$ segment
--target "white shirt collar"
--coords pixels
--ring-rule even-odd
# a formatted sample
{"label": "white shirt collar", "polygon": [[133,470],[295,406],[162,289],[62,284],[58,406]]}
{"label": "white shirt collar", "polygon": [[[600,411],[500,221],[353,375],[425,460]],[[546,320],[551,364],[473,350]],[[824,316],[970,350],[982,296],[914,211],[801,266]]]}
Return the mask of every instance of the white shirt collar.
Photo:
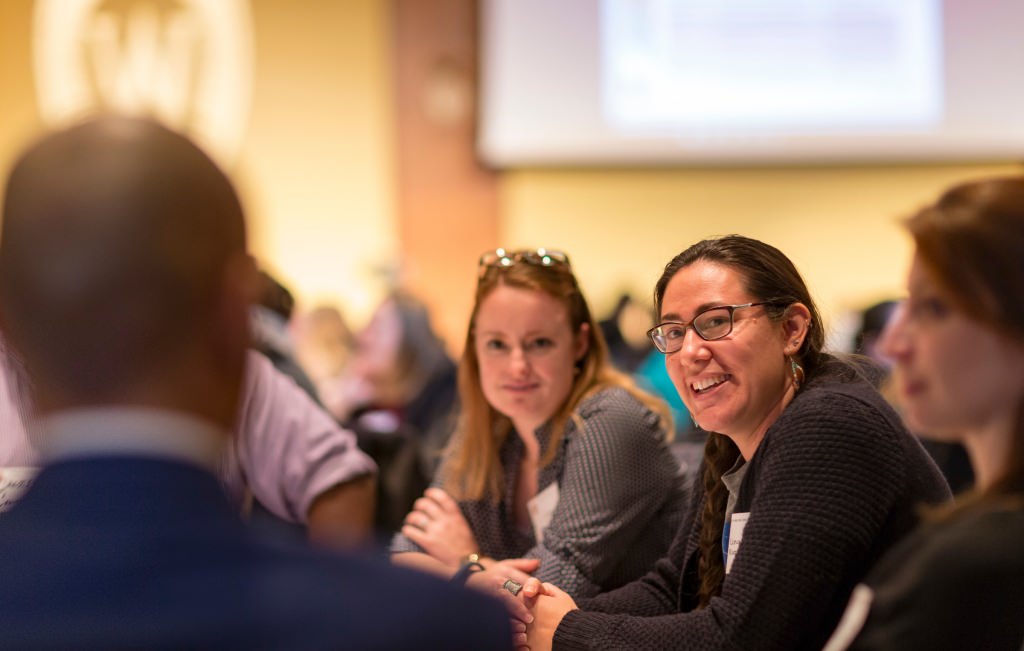
{"label": "white shirt collar", "polygon": [[216,472],[228,434],[209,421],[181,412],[151,408],[125,407],[65,409],[39,419],[31,425],[31,435],[41,454],[47,462],[108,454],[165,457],[193,463]]}

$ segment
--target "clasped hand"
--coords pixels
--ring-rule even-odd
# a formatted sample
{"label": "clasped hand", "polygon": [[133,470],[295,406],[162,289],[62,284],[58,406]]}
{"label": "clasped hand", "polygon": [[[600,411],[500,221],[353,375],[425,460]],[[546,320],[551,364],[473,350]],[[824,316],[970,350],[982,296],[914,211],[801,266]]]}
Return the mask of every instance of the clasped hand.
{"label": "clasped hand", "polygon": [[[566,613],[577,608],[573,598],[552,584],[543,583],[529,575],[539,567],[537,559],[508,559],[501,561],[483,558],[486,570],[472,574],[468,582],[469,586],[499,597],[505,602],[513,622],[513,639],[518,650],[546,651],[551,648],[554,632]],[[404,535],[424,549],[427,554],[450,567],[457,567],[466,556],[479,550],[477,542],[456,501],[440,488],[430,488],[413,504],[413,510],[406,516],[402,531]],[[517,596],[503,587],[510,577],[524,586]]]}
{"label": "clasped hand", "polygon": [[577,605],[570,595],[550,583],[543,583],[535,578],[530,578],[524,584],[518,598],[531,615],[529,623],[513,622],[513,639],[517,651],[549,651],[552,647],[553,637],[556,629],[568,612],[577,609]]}

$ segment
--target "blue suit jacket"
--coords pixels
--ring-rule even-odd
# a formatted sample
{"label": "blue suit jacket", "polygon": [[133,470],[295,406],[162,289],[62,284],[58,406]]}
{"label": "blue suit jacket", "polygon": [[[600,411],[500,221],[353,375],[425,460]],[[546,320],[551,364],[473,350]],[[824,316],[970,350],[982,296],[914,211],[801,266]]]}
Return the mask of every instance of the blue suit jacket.
{"label": "blue suit jacket", "polygon": [[0,647],[7,649],[33,648],[172,649],[194,648],[511,649],[508,618],[500,604],[435,579],[383,564],[333,555],[262,539],[246,529],[229,507],[215,478],[196,466],[161,459],[112,457],[60,462],[43,470],[24,499],[10,512],[0,515]]}

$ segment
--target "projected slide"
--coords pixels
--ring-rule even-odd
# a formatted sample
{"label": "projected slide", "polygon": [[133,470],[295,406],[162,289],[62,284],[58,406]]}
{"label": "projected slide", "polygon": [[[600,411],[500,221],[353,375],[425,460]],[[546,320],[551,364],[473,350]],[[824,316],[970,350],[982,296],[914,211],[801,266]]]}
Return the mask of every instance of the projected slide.
{"label": "projected slide", "polygon": [[1024,37],[1024,0],[483,0],[478,146],[482,160],[497,166],[562,165],[729,165],[1023,160],[1024,148]]}
{"label": "projected slide", "polygon": [[601,21],[602,101],[607,120],[613,127],[625,129],[676,128],[706,132],[796,132],[930,128],[941,121],[943,109],[941,0],[640,0],[603,0]]}

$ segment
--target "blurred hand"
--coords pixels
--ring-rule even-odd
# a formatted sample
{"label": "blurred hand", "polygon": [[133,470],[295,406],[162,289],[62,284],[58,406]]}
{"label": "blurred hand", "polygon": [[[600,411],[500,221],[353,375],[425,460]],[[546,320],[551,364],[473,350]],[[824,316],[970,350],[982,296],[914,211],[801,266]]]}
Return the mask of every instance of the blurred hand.
{"label": "blurred hand", "polygon": [[529,647],[527,645],[527,633],[526,635],[527,626],[522,621],[515,619],[511,620],[513,646],[516,651],[529,651]]}
{"label": "blurred hand", "polygon": [[436,488],[428,488],[422,498],[417,499],[413,506],[413,510],[406,516],[401,532],[412,541],[419,545],[431,556],[452,567],[456,567],[466,555],[480,551],[472,532],[457,503],[443,490]]}

